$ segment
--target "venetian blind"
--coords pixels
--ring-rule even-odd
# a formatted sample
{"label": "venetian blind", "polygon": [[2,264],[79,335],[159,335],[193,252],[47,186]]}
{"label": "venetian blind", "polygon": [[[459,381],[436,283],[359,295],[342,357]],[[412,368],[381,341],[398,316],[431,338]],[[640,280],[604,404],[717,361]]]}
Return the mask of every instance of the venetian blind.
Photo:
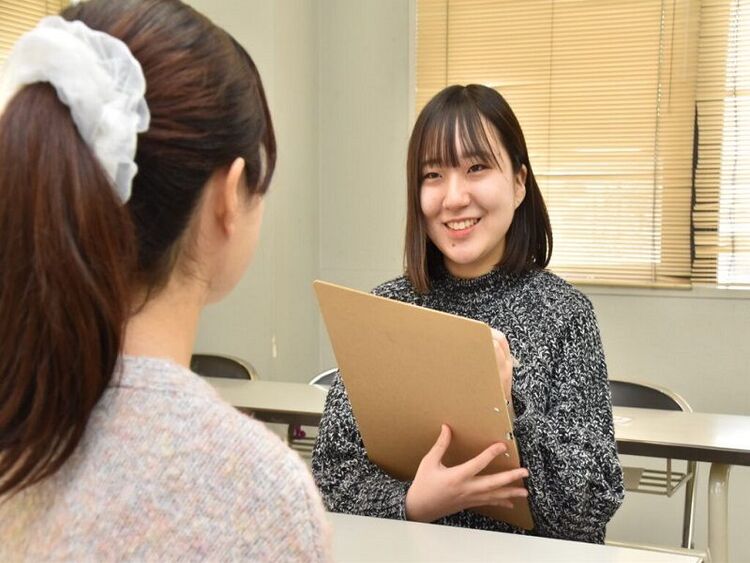
{"label": "venetian blind", "polygon": [[35,26],[41,18],[47,15],[59,13],[61,9],[68,5],[68,0],[1,0],[0,5],[0,66],[5,61],[14,43],[21,35]]}
{"label": "venetian blind", "polygon": [[750,287],[750,0],[704,0],[701,9],[700,47],[697,94],[698,152],[694,213],[695,237],[695,256],[693,275],[697,282],[709,284]]}
{"label": "venetian blind", "polygon": [[697,33],[700,8],[697,0],[502,0],[418,0],[417,31],[417,111],[439,90],[450,83],[481,83],[497,89],[510,102],[524,130],[534,170],[548,206],[555,240],[551,269],[573,281],[644,285],[690,285],[691,266],[691,210]]}

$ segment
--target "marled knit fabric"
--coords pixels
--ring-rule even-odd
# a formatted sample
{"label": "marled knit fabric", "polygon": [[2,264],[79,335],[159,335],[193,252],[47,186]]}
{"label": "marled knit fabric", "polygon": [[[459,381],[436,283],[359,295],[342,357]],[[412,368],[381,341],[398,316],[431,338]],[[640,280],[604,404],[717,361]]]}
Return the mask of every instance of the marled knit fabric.
{"label": "marled knit fabric", "polygon": [[[512,399],[517,418],[514,425],[523,464],[529,470],[527,485],[537,535],[603,544],[606,525],[623,500],[622,474],[615,447],[611,403],[604,357],[592,306],[586,297],[561,279],[546,271],[511,276],[496,270],[473,280],[459,280],[443,272],[427,295],[419,296],[405,278],[394,279],[373,290],[378,295],[482,321],[505,333],[520,366],[513,371]],[[405,495],[411,483],[396,480],[369,462],[342,380],[337,377],[328,395],[313,458],[313,474],[330,511],[400,519],[405,518]],[[465,511],[438,520],[442,524],[489,530],[524,533],[519,529],[473,512]]]}
{"label": "marled knit fabric", "polygon": [[263,426],[221,401],[211,387],[197,375],[167,360],[125,356],[122,371],[117,373],[92,413],[80,446],[55,475],[0,503],[0,561],[131,561],[226,560],[269,561],[317,561],[330,559],[330,539],[322,505],[311,478],[299,457]]}

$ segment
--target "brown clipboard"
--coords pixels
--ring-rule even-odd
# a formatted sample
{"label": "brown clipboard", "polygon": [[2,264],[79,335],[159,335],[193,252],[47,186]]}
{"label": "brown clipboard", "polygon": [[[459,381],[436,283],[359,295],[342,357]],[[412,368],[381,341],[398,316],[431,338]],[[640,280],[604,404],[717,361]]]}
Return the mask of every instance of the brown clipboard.
{"label": "brown clipboard", "polygon": [[[412,480],[420,462],[437,439],[443,422],[452,428],[452,443],[443,460],[447,466],[456,465],[474,457],[494,442],[503,441],[508,445],[507,454],[494,459],[483,474],[520,467],[520,458],[512,426],[513,414],[505,399],[494,352],[490,327],[481,322],[388,299],[321,281],[313,283],[334,352],[369,458],[389,474],[401,480]],[[513,509],[491,506],[471,509],[477,512],[527,530],[534,526],[527,498],[515,499]],[[513,486],[524,486],[520,480]]]}

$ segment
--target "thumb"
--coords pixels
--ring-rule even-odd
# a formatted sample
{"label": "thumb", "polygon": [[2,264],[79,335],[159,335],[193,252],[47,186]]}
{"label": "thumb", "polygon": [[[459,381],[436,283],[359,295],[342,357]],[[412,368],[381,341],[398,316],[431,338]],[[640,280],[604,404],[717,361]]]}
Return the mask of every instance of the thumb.
{"label": "thumb", "polygon": [[452,435],[450,427],[446,424],[441,424],[441,431],[435,443],[428,453],[426,457],[429,457],[434,463],[440,463],[450,444]]}

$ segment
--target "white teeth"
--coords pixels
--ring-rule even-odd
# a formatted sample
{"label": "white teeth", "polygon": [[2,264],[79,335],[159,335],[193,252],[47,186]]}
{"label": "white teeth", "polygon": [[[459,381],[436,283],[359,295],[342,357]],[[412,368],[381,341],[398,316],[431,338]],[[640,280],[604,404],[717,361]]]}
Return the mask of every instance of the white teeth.
{"label": "white teeth", "polygon": [[446,225],[449,229],[454,230],[461,230],[466,229],[478,223],[479,219],[468,219],[470,220],[455,221],[447,222]]}

